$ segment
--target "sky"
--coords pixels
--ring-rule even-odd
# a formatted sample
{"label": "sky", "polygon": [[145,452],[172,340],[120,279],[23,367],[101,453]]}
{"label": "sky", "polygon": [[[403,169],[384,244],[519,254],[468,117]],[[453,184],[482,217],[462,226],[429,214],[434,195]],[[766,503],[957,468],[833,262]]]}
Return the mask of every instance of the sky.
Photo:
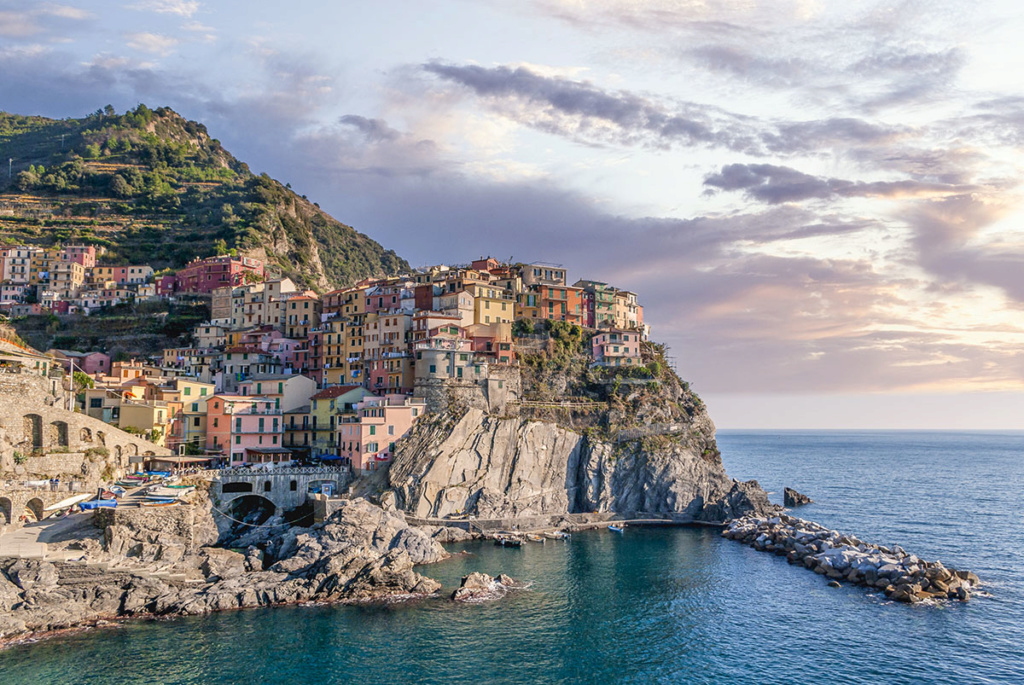
{"label": "sky", "polygon": [[466,262],[481,256],[563,264],[572,278],[600,280],[638,292],[655,339],[667,343],[676,368],[703,398],[720,428],[1024,428],[1024,208],[1020,178],[1024,137],[1024,14],[1014,2],[828,2],[824,0],[397,0],[271,3],[254,0],[125,0],[105,2],[0,1],[0,110],[57,117],[82,116],[101,107],[167,106],[202,123],[237,157],[291,187],[416,265]]}

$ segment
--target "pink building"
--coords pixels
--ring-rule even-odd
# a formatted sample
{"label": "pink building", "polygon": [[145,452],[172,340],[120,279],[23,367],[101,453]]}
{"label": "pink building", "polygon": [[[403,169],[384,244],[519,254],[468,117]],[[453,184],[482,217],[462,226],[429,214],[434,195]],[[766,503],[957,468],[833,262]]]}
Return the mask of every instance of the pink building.
{"label": "pink building", "polygon": [[82,371],[87,374],[92,375],[98,374],[109,375],[111,371],[111,360],[109,356],[100,352],[82,352],[63,350],[53,350],[53,356],[62,360],[62,364],[66,370],[70,370],[73,361],[76,371]]}
{"label": "pink building", "polygon": [[592,351],[595,365],[606,366],[635,366],[641,364],[640,353],[640,345],[641,335],[637,331],[617,329],[606,329],[600,333],[594,336],[592,340]]}
{"label": "pink building", "polygon": [[424,400],[403,395],[388,395],[381,397],[369,395],[355,405],[355,413],[340,417],[335,429],[338,455],[347,458],[355,470],[363,473],[375,470],[382,464],[389,462],[392,458],[396,442],[410,431],[414,423],[425,411]]}
{"label": "pink building", "polygon": [[248,258],[236,258],[226,255],[194,260],[176,274],[175,281],[175,290],[181,292],[210,294],[216,288],[241,285],[247,273],[262,280],[264,274],[263,262]]}
{"label": "pink building", "polygon": [[207,450],[223,454],[226,461],[232,466],[269,461],[290,461],[290,454],[283,451],[283,414],[271,398],[259,396],[223,395],[219,394],[207,401]]}
{"label": "pink building", "polygon": [[59,260],[66,262],[76,262],[88,270],[96,266],[96,247],[87,245],[71,245],[63,248],[59,254]]}

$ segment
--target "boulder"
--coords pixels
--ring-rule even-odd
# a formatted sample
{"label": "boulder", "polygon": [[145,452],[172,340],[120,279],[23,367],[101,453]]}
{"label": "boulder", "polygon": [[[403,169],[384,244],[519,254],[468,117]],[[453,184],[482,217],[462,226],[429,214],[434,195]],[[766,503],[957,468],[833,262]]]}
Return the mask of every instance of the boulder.
{"label": "boulder", "polygon": [[784,488],[784,506],[788,508],[806,505],[814,502],[812,499],[788,487]]}

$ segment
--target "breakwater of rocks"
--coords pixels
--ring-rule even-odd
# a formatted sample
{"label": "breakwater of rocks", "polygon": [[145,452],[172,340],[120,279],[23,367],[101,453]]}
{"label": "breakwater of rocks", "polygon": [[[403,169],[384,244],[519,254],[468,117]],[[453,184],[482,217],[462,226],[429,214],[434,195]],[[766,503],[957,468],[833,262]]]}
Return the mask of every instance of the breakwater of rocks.
{"label": "breakwater of rocks", "polygon": [[888,598],[898,602],[913,603],[931,599],[968,601],[980,582],[975,573],[945,568],[940,561],[928,562],[908,553],[898,546],[888,547],[866,543],[852,536],[845,535],[816,523],[785,515],[767,518],[748,516],[733,520],[722,533],[724,537],[747,544],[758,550],[785,556],[790,563],[799,564],[830,579],[830,585],[839,586],[841,581],[883,590]]}

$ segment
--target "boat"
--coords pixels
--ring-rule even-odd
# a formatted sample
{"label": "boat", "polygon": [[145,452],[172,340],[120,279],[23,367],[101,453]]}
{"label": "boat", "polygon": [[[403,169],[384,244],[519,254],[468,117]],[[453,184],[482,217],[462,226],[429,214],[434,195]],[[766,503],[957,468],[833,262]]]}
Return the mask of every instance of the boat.
{"label": "boat", "polygon": [[147,491],[147,497],[153,496],[163,498],[177,498],[188,494],[194,490],[194,487],[180,488],[174,488],[163,486],[154,486]]}
{"label": "boat", "polygon": [[84,510],[94,510],[102,508],[116,508],[118,505],[117,501],[113,499],[99,499],[97,500],[87,501],[79,503],[79,506]]}
{"label": "boat", "polygon": [[545,532],[544,535],[547,539],[551,539],[560,540],[566,541],[570,539],[570,534],[563,531],[557,531],[553,532]]}
{"label": "boat", "polygon": [[495,539],[495,545],[508,547],[521,548],[522,546],[522,540],[519,538],[507,536],[497,536]]}
{"label": "boat", "polygon": [[155,507],[172,507],[179,506],[181,503],[178,501],[175,500],[171,501],[149,501],[141,502],[139,506],[148,508]]}
{"label": "boat", "polygon": [[527,534],[526,536],[529,541],[542,543],[546,540],[543,536],[535,534]]}
{"label": "boat", "polygon": [[84,501],[88,500],[95,496],[94,493],[87,493],[74,496],[60,501],[43,509],[44,512],[58,511],[62,509],[69,508]]}
{"label": "boat", "polygon": [[150,495],[144,496],[144,500],[151,502],[163,502],[167,503],[174,502],[178,501],[177,498],[171,497],[165,497]]}
{"label": "boat", "polygon": [[621,525],[608,524],[608,529],[612,531],[622,533],[625,528],[625,524]]}

